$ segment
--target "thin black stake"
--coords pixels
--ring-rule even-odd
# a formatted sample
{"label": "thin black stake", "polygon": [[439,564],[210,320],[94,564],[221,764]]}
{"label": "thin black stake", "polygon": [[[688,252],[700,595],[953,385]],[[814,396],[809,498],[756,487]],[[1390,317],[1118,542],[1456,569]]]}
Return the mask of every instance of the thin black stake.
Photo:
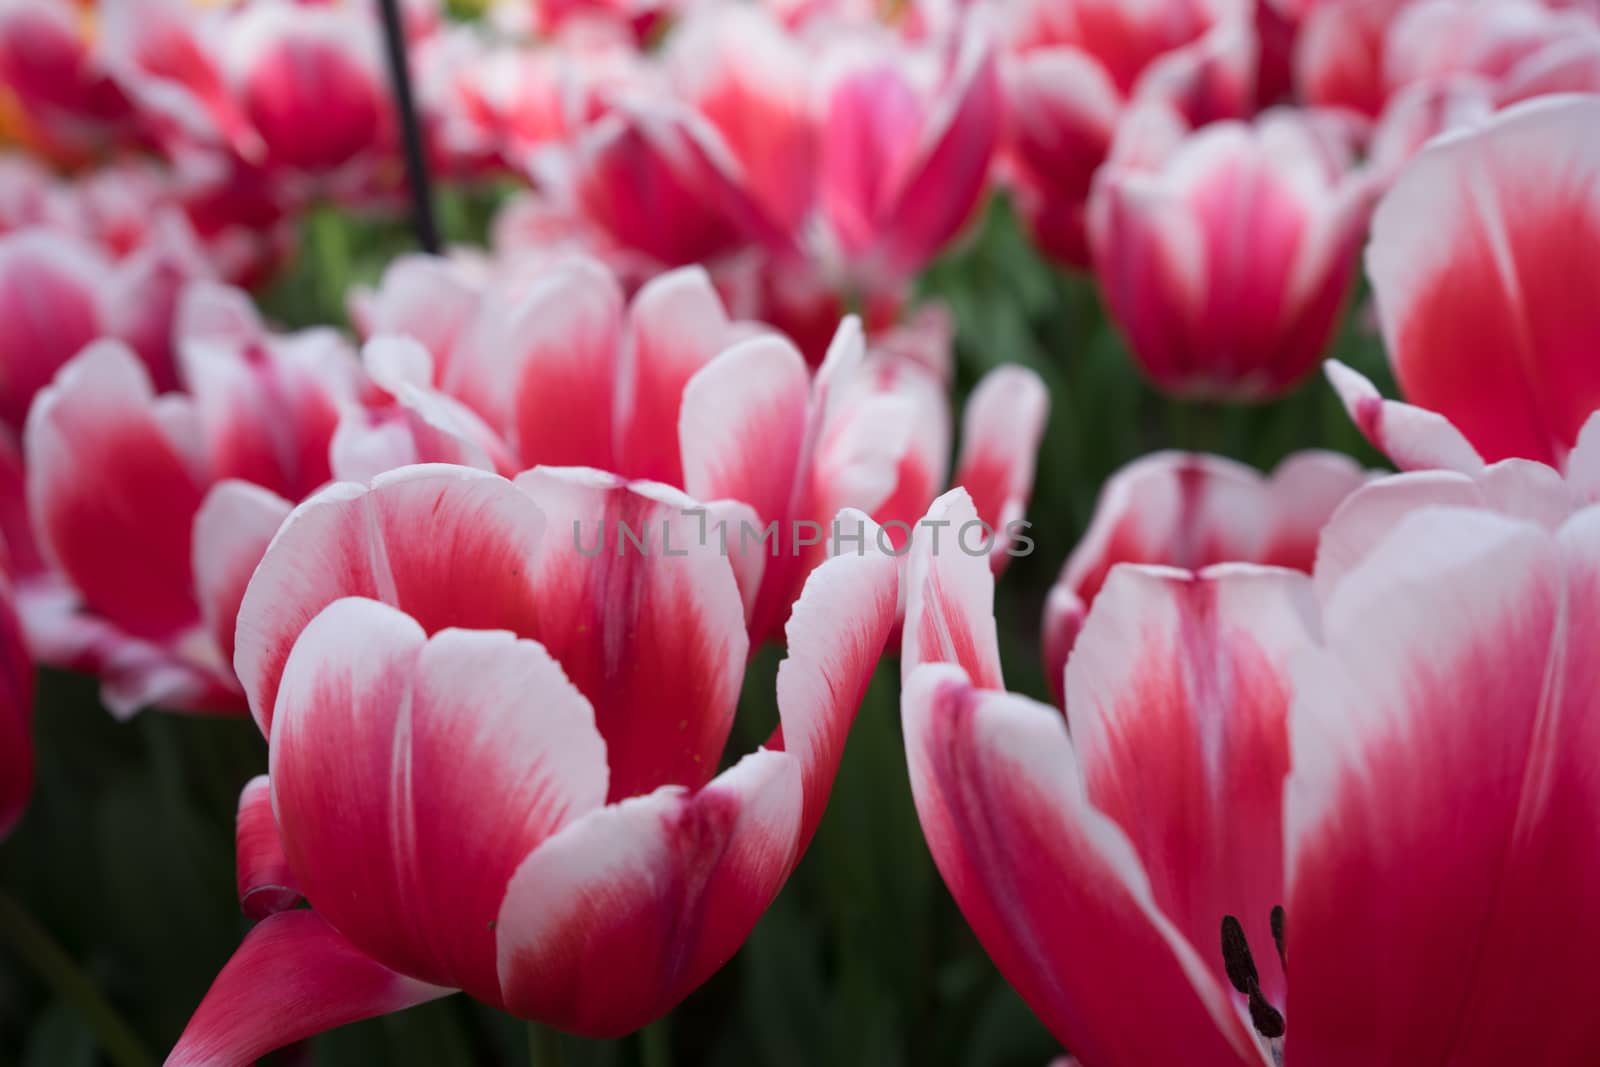
{"label": "thin black stake", "polygon": [[398,0],[380,0],[388,61],[398,117],[402,131],[408,184],[411,192],[413,224],[419,246],[428,253],[439,253],[440,245],[431,192],[431,183],[413,96],[405,35]]}

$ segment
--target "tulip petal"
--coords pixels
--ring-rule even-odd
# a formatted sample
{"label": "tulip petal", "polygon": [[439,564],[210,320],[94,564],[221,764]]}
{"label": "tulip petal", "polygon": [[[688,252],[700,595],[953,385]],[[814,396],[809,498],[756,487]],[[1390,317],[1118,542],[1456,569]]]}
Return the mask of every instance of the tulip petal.
{"label": "tulip petal", "polygon": [[500,976],[508,1011],[586,1036],[615,1037],[632,1031],[663,1015],[731,958],[788,876],[797,855],[803,802],[800,763],[788,754],[764,751],[746,757],[696,793],[672,786],[595,811],[548,840],[528,856],[511,881],[498,922]]}
{"label": "tulip petal", "polygon": [[239,480],[224,480],[211,488],[195,517],[193,532],[194,581],[202,617],[225,663],[232,663],[238,613],[247,585],[269,544],[292,509],[291,503],[269,490]]}
{"label": "tulip petal", "polygon": [[486,300],[476,322],[440,381],[443,388],[482,413],[492,426],[506,426],[522,464],[583,464],[610,468],[613,458],[614,385],[623,299],[615,279],[600,265],[583,259],[536,277],[504,307],[496,300]]}
{"label": "tulip petal", "polygon": [[988,562],[990,551],[976,536],[982,526],[969,494],[957,487],[935,500],[913,537],[906,561],[904,584],[905,613],[901,665],[903,682],[921,663],[954,663],[967,672],[979,688],[1000,689],[1003,685],[993,606],[994,577]]}
{"label": "tulip petal", "polygon": [[1443,416],[1420,407],[1384,399],[1368,379],[1335,359],[1325,363],[1325,370],[1352,420],[1371,444],[1402,470],[1442,469],[1471,474],[1480,471],[1484,465],[1483,458],[1462,433]]}
{"label": "tulip petal", "polygon": [[[1125,831],[1147,871],[1156,903],[1190,942],[1205,951],[1216,946],[1223,916],[1239,919],[1253,951],[1264,995],[1280,1009],[1284,1001],[1284,973],[1275,952],[1268,917],[1283,902],[1282,793],[1288,766],[1288,660],[1312,642],[1315,613],[1308,576],[1287,570],[1230,563],[1194,572],[1152,567],[1118,567],[1097,598],[1065,670],[1066,709],[1089,801]],[[1223,956],[1213,951],[1208,960],[1219,984],[1228,981]]]}
{"label": "tulip petal", "polygon": [[22,426],[35,395],[50,382],[57,370],[105,331],[104,289],[113,269],[102,253],[92,245],[57,232],[42,229],[22,231],[0,238],[0,366],[5,368],[0,383],[0,421],[15,429]]}
{"label": "tulip petal", "polygon": [[1039,375],[1019,365],[1002,365],[984,376],[969,396],[964,414],[961,451],[952,484],[967,489],[978,515],[996,534],[990,561],[998,572],[1009,559],[1014,538],[1009,532],[1011,524],[1022,519],[1033,487],[1036,457],[1048,415],[1050,397]]}
{"label": "tulip petal", "polygon": [[841,511],[838,523],[862,534],[862,545],[856,554],[844,550],[812,571],[785,627],[788,655],[778,668],[776,686],[781,725],[769,747],[795,754],[801,765],[805,812],[798,845],[802,851],[808,845],[822,815],[844,747],[845,740],[897,617],[898,563],[878,546],[878,527],[861,512]]}
{"label": "tulip petal", "polygon": [[184,383],[194,398],[217,477],[239,477],[297,501],[330,479],[329,448],[343,406],[353,400],[358,366],[344,338],[330,330],[308,330],[292,336],[250,339],[210,336],[180,339],[179,360]]}
{"label": "tulip petal", "polygon": [[284,851],[272,806],[270,778],[266,775],[259,775],[247,782],[240,796],[236,821],[236,870],[238,891],[244,913],[255,920],[296,906],[302,896]]}
{"label": "tulip petal", "polygon": [[1591,134],[1600,123],[1600,98],[1547,97],[1506,109],[1474,133],[1436,141],[1413,161],[1377,210],[1367,262],[1385,340],[1403,393],[1411,401],[1445,416],[1491,461],[1514,456],[1560,465],[1585,420],[1600,403],[1600,374],[1592,354],[1600,347],[1600,307],[1575,279],[1594,277],[1600,270],[1600,142]]}
{"label": "tulip petal", "polygon": [[349,597],[331,604],[308,625],[286,663],[271,735],[271,782],[285,854],[308,901],[352,943],[396,970],[497,1001],[494,923],[509,880],[522,858],[549,835],[603,803],[606,786],[605,746],[594,727],[593,710],[542,646],[501,631],[445,630],[428,639],[417,622],[386,604]]}
{"label": "tulip petal", "polygon": [[906,173],[903,184],[893,190],[896,197],[880,224],[887,241],[886,268],[905,277],[917,272],[945,246],[971,217],[983,193],[1002,125],[1001,92],[994,49],[978,39],[957,59],[958,68],[950,86],[920,133],[923,154],[916,169]]}
{"label": "tulip petal", "polygon": [[683,396],[679,427],[684,473],[684,490],[699,500],[734,499],[750,504],[765,521],[782,520],[788,515],[807,419],[811,384],[803,357],[788,342],[772,335],[741,341],[714,359],[689,381]]}
{"label": "tulip petal", "polygon": [[166,1061],[166,1067],[247,1067],[266,1053],[345,1024],[394,1012],[444,996],[452,991],[402,977],[363,955],[317,914],[303,909],[274,914],[253,929],[220,973]]}
{"label": "tulip petal", "polygon": [[1013,695],[974,688],[958,667],[930,663],[913,672],[901,697],[911,783],[924,833],[946,884],[996,965],[1056,1036],[1088,1063],[1113,1067],[1147,1067],[1151,1064],[1226,1065],[1264,1064],[1251,1035],[1203,960],[1159,910],[1135,850],[1115,823],[1090,804],[1060,712]]}
{"label": "tulip petal", "polygon": [[370,488],[340,482],[306,500],[290,514],[262,559],[240,605],[234,664],[258,724],[269,733],[280,675],[295,639],[317,613],[342,596],[365,596],[398,606],[430,632],[453,626],[527,633],[535,596],[531,575],[545,524],[537,505],[505,479],[469,468],[418,465],[375,478]]}
{"label": "tulip petal", "polygon": [[548,517],[550,532],[529,576],[536,593],[523,632],[543,642],[593,705],[611,769],[610,800],[647,793],[664,784],[700,787],[714,775],[732,723],[748,654],[743,605],[733,569],[709,533],[710,511],[678,492],[648,483],[627,483],[609,474],[581,469],[539,468],[519,476],[517,484]]}
{"label": "tulip petal", "polygon": [[129,634],[155,640],[166,639],[198,622],[199,610],[192,596],[191,528],[204,491],[182,444],[171,433],[142,364],[121,344],[105,340],[90,347],[63,369],[55,383],[40,394],[30,414],[24,443],[28,462],[28,496],[40,547],[80,592],[90,608]]}
{"label": "tulip petal", "polygon": [[656,480],[673,486],[684,483],[678,436],[680,407],[688,381],[733,339],[722,302],[705,271],[694,266],[655,277],[639,291],[628,312],[626,331],[617,374],[625,387],[618,399],[615,472],[631,478]]}
{"label": "tulip petal", "polygon": [[1325,649],[1296,661],[1286,822],[1289,864],[1287,944],[1292,968],[1286,1058],[1296,1065],[1445,1062],[1464,1065],[1581,1062],[1600,1039],[1600,1022],[1584,996],[1600,937],[1592,890],[1600,883],[1600,832],[1593,817],[1600,795],[1590,756],[1600,742],[1600,680],[1591,651],[1600,637],[1600,509],[1581,512],[1554,536],[1537,526],[1484,511],[1435,508],[1411,514],[1334,590],[1325,610]]}

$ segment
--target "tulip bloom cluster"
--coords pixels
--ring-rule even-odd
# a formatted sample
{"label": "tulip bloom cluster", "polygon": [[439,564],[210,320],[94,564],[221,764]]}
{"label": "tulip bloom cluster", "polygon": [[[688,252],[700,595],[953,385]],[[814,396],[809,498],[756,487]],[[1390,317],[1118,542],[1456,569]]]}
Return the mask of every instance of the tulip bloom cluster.
{"label": "tulip bloom cluster", "polygon": [[[1586,977],[1600,945],[1596,754],[1600,744],[1600,243],[1600,10],[1558,0],[921,0],[889,6],[845,0],[516,0],[469,22],[408,0],[388,41],[377,3],[0,0],[0,136],[26,150],[0,158],[0,837],[17,826],[34,785],[34,665],[91,673],[118,719],[149,709],[234,716],[259,736],[267,773],[238,783],[236,888],[251,927],[170,1050],[169,1065],[239,1065],[327,1030],[462,991],[490,1008],[587,1038],[622,1037],[666,1015],[738,953],[817,835],[858,709],[885,655],[897,661],[910,793],[939,873],[998,970],[1081,1066],[1588,1063],[1600,1043]],[[1087,276],[1139,375],[1186,404],[1271,403],[1314,377],[1396,475],[1319,446],[1287,454],[1269,474],[1217,454],[1155,450],[1114,473],[1075,548],[1058,528],[1025,532],[1051,391],[930,280],[993,195],[1005,198],[1042,258]],[[390,257],[333,294],[349,323],[274,318],[281,267],[328,254],[299,240],[358,213],[380,229],[407,211],[403,145],[420,143],[422,169],[453,192],[506,186],[484,246]],[[1027,573],[1052,706],[1007,691],[994,589],[1009,560],[1054,549],[1055,585]],[[1381,339],[1402,400],[1327,353],[1350,320]],[[778,723],[754,751],[730,751],[741,693],[770,688]],[[407,59],[416,127],[396,101],[384,45]],[[768,644],[784,655],[770,686],[749,670]],[[1347,315],[1363,267],[1372,304]]]}

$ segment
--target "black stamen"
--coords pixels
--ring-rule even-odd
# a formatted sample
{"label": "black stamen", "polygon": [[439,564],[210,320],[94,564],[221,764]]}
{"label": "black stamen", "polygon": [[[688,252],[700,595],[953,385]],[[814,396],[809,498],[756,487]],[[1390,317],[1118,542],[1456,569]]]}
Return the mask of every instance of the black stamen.
{"label": "black stamen", "polygon": [[[1225,915],[1221,922],[1221,946],[1227,977],[1237,991],[1247,996],[1252,1024],[1258,1033],[1270,1040],[1282,1037],[1286,1029],[1284,1017],[1263,995],[1260,988],[1259,975],[1242,925],[1234,916]],[[1273,937],[1282,960],[1284,914],[1281,906],[1273,909],[1270,920]]]}
{"label": "black stamen", "polygon": [[1259,989],[1259,976],[1245,934],[1237,918],[1226,914],[1221,921],[1221,947],[1227,976],[1237,992],[1248,995]]}
{"label": "black stamen", "polygon": [[1287,966],[1284,929],[1285,925],[1285,912],[1283,906],[1277,905],[1270,911],[1270,927],[1280,960],[1286,972]]}
{"label": "black stamen", "polygon": [[1284,1017],[1264,997],[1257,989],[1249,996],[1249,1009],[1253,1026],[1261,1034],[1270,1039],[1282,1037],[1286,1030]]}

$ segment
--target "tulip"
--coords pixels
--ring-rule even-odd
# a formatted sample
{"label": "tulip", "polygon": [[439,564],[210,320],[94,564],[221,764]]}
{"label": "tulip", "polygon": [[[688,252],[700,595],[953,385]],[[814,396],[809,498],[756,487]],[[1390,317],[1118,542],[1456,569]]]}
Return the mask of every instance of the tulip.
{"label": "tulip", "polygon": [[579,207],[617,241],[668,266],[712,260],[759,246],[785,264],[794,259],[825,276],[834,290],[869,302],[898,290],[956,236],[979,204],[999,134],[999,88],[993,51],[982,33],[967,33],[947,57],[930,43],[889,39],[860,27],[798,43],[758,10],[717,9],[689,22],[673,42],[666,66],[675,97],[665,102],[630,94],[578,142],[574,188]]}
{"label": "tulip", "polygon": [[33,707],[33,665],[28,655],[16,609],[11,579],[0,565],[0,838],[4,838],[16,825],[33,785],[34,761],[30,727]]}
{"label": "tulip", "polygon": [[[911,783],[925,834],[945,882],[1001,972],[1084,1067],[1167,1063],[1312,1067],[1329,1063],[1578,1063],[1600,1035],[1600,1026],[1579,1002],[1600,932],[1587,892],[1600,873],[1600,833],[1591,817],[1598,785],[1587,763],[1595,732],[1593,665],[1580,652],[1600,628],[1600,508],[1587,508],[1553,529],[1481,511],[1431,507],[1408,514],[1319,598],[1304,574],[1238,563],[1192,572],[1132,565],[1115,569],[1093,606],[1067,668],[1067,714],[1003,691],[983,568],[957,555],[926,556],[909,573],[906,657],[915,660],[902,699]],[[1382,966],[1362,932],[1382,931]]]}
{"label": "tulip", "polygon": [[69,6],[49,0],[8,0],[0,6],[0,87],[14,95],[22,113],[25,135],[31,135],[46,154],[68,162],[81,162],[107,148],[135,141],[139,132],[138,116],[129,100],[80,29]]}
{"label": "tulip", "polygon": [[384,145],[390,115],[375,16],[354,6],[302,4],[273,0],[199,19],[174,0],[131,0],[110,5],[108,33],[113,67],[130,90],[155,117],[174,150],[191,147],[225,151],[251,166],[260,165],[297,174],[329,176]]}
{"label": "tulip", "polygon": [[1362,469],[1345,456],[1323,451],[1304,451],[1288,457],[1268,476],[1220,456],[1167,452],[1141,457],[1114,475],[1103,488],[1089,528],[1064,565],[1046,600],[1042,642],[1047,676],[1059,701],[1063,671],[1085,617],[1115,566],[1126,563],[1151,564],[1195,571],[1220,563],[1250,563],[1282,567],[1310,574],[1316,560],[1319,535],[1337,507],[1367,479]]}
{"label": "tulip", "polygon": [[[241,607],[237,667],[270,748],[270,785],[252,785],[241,803],[240,884],[263,911],[303,893],[313,909],[277,911],[253,930],[200,1006],[168,1064],[235,1064],[327,1028],[459,989],[514,1014],[587,1035],[620,1036],[663,1014],[730,958],[794,867],[820,817],[849,725],[895,617],[897,570],[860,514],[869,550],[838,555],[814,570],[788,624],[789,655],[778,671],[779,728],[766,747],[718,774],[749,649],[735,571],[714,540],[697,536],[696,502],[675,491],[590,470],[538,468],[511,481],[460,467],[418,466],[389,473],[367,486],[338,483],[300,505],[266,554]],[[646,539],[644,550],[592,543],[623,522]]]}
{"label": "tulip", "polygon": [[1438,141],[1417,157],[1378,207],[1366,260],[1382,331],[1401,392],[1414,404],[1441,414],[1489,461],[1516,456],[1560,466],[1590,412],[1600,406],[1600,374],[1592,355],[1600,346],[1600,312],[1579,281],[1600,272],[1600,205],[1593,193],[1600,176],[1600,156],[1590,135],[1600,123],[1600,101],[1592,97],[1551,97],[1512,107],[1470,134]]}
{"label": "tulip", "polygon": [[67,364],[34,403],[25,428],[26,494],[43,566],[26,581],[19,598],[32,649],[41,661],[97,673],[107,708],[124,716],[152,703],[183,710],[243,711],[244,697],[231,671],[235,615],[248,577],[293,502],[328,480],[330,443],[343,406],[354,402],[357,368],[331,332],[268,339],[243,294],[204,285],[189,293],[179,319],[185,391],[158,396],[143,365],[124,344],[98,340]]}
{"label": "tulip", "polygon": [[1352,281],[1352,268],[1365,227],[1371,182],[1364,171],[1351,167],[1345,146],[1313,117],[1270,111],[1254,124],[1224,121],[1183,137],[1153,110],[1146,120],[1125,127],[1118,153],[1097,176],[1089,216],[1091,247],[1108,310],[1124,334],[1139,368],[1159,387],[1184,394],[1257,398],[1279,394],[1307,375],[1327,347]]}
{"label": "tulip", "polygon": [[1249,113],[1255,96],[1256,39],[1242,3],[1177,0],[1130,6],[1094,0],[1075,0],[1067,4],[1036,2],[1016,3],[1008,10],[1011,48],[1003,63],[1007,132],[1005,168],[1034,237],[1048,254],[1071,267],[1089,266],[1084,214],[1093,176],[1110,152],[1118,122],[1132,100],[1155,97],[1174,105],[1196,124]]}

